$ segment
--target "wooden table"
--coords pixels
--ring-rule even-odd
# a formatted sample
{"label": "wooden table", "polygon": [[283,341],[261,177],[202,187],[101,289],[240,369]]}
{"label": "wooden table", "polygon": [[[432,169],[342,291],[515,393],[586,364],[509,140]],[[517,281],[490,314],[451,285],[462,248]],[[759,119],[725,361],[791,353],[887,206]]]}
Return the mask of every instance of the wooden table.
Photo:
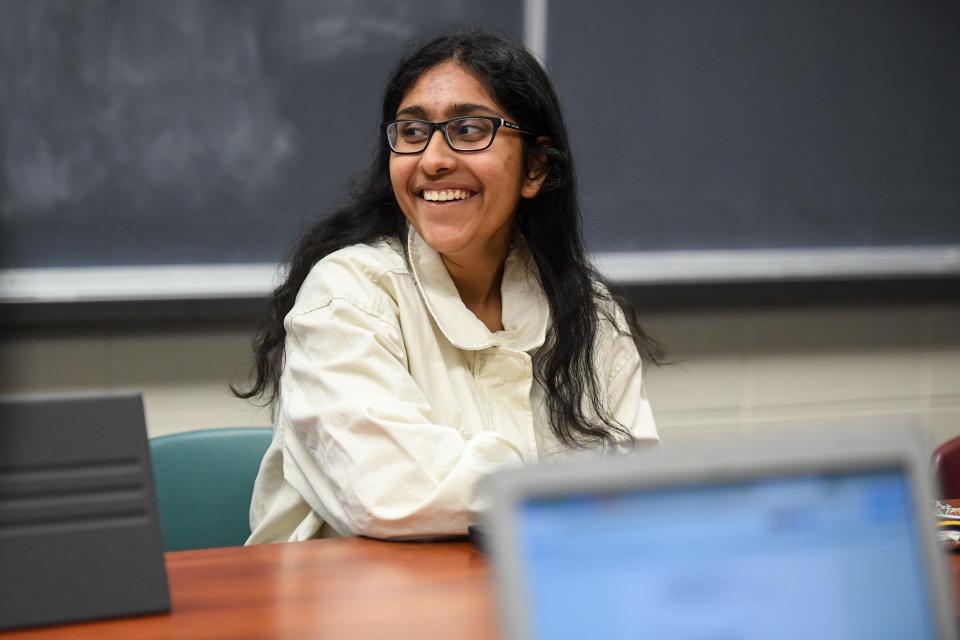
{"label": "wooden table", "polygon": [[250,639],[261,638],[357,639],[384,638],[487,640],[497,637],[488,563],[469,543],[392,543],[359,538],[345,538],[270,545],[173,552],[166,554],[172,613],[2,633],[1,638],[129,640],[208,638]]}
{"label": "wooden table", "polygon": [[[391,543],[358,538],[347,538],[271,545],[167,553],[166,557],[173,611],[168,615],[156,615],[44,628],[0,634],[1,639],[116,639],[131,640],[208,638],[251,639],[263,638],[360,639],[368,638],[486,640],[497,638],[488,561],[467,543]],[[950,557],[956,594],[960,594],[960,553]],[[956,599],[956,610],[960,613],[960,598]]]}

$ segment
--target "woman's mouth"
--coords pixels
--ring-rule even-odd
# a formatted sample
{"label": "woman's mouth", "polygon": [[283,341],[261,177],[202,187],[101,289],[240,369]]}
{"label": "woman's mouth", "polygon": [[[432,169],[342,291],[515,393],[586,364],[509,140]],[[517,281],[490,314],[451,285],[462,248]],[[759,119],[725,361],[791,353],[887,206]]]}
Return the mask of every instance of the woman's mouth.
{"label": "woman's mouth", "polygon": [[441,202],[460,201],[468,199],[476,195],[476,192],[462,189],[447,189],[437,190],[425,189],[419,193],[419,197],[429,202]]}

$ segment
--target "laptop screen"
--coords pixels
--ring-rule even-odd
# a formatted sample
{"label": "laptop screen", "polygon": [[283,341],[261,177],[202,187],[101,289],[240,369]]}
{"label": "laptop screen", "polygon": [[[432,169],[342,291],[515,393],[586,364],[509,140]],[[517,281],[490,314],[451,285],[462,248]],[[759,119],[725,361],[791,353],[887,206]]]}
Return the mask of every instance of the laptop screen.
{"label": "laptop screen", "polygon": [[934,638],[936,633],[908,477],[899,470],[784,476],[706,486],[669,487],[617,493],[528,498],[518,506],[519,544],[533,636],[540,638],[633,638],[641,636],[663,639],[845,638]]}

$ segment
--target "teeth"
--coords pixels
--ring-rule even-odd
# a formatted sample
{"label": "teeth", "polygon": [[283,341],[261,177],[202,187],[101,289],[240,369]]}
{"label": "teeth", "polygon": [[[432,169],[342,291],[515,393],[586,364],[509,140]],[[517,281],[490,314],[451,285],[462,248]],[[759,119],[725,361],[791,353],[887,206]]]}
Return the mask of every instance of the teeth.
{"label": "teeth", "polygon": [[457,189],[449,189],[445,190],[425,190],[422,192],[422,196],[425,200],[432,201],[439,201],[460,200],[469,198],[472,194],[469,191]]}

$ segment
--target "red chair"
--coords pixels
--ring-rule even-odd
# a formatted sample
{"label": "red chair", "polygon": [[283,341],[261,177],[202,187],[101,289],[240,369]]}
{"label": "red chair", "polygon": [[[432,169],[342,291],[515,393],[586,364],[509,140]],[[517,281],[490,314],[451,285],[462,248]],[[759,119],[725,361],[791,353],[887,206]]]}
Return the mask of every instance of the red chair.
{"label": "red chair", "polygon": [[960,435],[939,445],[934,451],[932,458],[932,472],[939,480],[942,497],[948,499],[960,499]]}

